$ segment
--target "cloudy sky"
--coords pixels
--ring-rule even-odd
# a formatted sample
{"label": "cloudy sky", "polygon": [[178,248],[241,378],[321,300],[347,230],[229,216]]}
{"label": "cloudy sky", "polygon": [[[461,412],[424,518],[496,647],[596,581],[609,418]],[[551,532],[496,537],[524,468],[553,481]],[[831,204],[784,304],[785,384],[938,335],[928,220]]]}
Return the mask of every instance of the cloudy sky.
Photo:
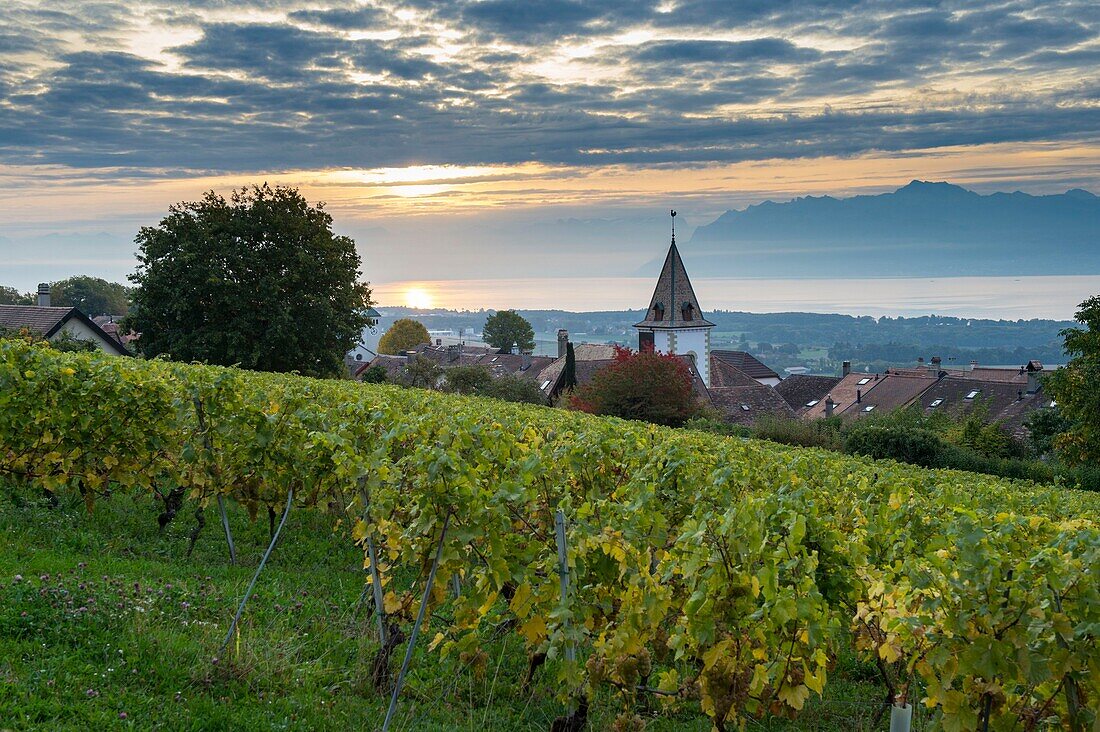
{"label": "cloudy sky", "polygon": [[[1100,192],[1100,5],[1090,0],[1036,0],[912,2],[908,0],[718,0],[473,0],[352,3],[263,0],[48,2],[6,1],[0,17],[0,280],[28,289],[37,281],[84,271],[120,279],[131,269],[136,227],[157,221],[171,202],[260,180],[299,184],[312,200],[326,200],[339,230],[357,237],[371,281],[562,274],[579,267],[585,274],[636,273],[638,248],[661,252],[667,207],[679,207],[687,227],[707,223],[726,210],[769,198],[891,190],[914,178],[949,180],[982,191],[1059,192],[1074,186]],[[653,241],[638,241],[652,225]]]}

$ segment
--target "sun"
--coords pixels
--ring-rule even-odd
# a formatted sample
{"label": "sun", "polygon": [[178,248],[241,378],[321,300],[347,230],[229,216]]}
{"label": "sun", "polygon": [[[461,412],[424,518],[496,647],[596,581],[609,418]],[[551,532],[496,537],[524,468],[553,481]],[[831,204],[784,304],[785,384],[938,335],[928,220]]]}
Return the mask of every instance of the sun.
{"label": "sun", "polygon": [[409,288],[405,294],[405,302],[408,307],[419,309],[431,309],[433,306],[433,299],[430,293],[426,290],[422,288]]}

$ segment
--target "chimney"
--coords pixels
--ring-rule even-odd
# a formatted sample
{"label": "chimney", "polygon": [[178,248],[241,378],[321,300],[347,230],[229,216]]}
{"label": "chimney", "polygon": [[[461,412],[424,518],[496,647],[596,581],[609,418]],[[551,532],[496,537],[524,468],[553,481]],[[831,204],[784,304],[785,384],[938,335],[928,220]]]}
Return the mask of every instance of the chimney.
{"label": "chimney", "polygon": [[971,360],[970,363],[971,370],[975,369],[979,366],[979,362],[976,360]]}
{"label": "chimney", "polygon": [[862,391],[861,389],[857,389],[856,396],[857,396],[856,403],[861,403],[862,397]]}
{"label": "chimney", "polygon": [[929,374],[932,378],[939,378],[942,361],[939,356],[933,356],[928,370]]}
{"label": "chimney", "polygon": [[850,374],[851,370],[851,362],[847,360],[842,362],[842,376],[846,376]]}
{"label": "chimney", "polygon": [[1040,379],[1040,375],[1043,371],[1042,367],[1036,368],[1029,364],[1027,372],[1027,391],[1029,394],[1033,394],[1039,391],[1041,386]]}
{"label": "chimney", "polygon": [[521,356],[521,371],[527,371],[531,366],[531,356],[529,352],[524,352]]}
{"label": "chimney", "polygon": [[442,338],[437,338],[436,341],[436,346],[442,346]]}
{"label": "chimney", "polygon": [[41,283],[38,285],[37,304],[40,307],[51,307],[51,289],[49,283]]}
{"label": "chimney", "polygon": [[557,333],[558,357],[561,358],[566,355],[567,351],[569,336],[567,329],[559,329]]}
{"label": "chimney", "polygon": [[828,418],[833,416],[835,407],[835,402],[832,400],[831,395],[827,395],[825,401],[825,417]]}

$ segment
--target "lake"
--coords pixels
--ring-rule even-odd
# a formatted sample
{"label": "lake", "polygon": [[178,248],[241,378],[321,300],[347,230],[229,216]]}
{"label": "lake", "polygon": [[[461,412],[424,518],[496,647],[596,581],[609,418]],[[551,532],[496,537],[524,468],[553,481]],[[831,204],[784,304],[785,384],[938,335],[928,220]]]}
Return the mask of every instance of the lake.
{"label": "lake", "polygon": [[[882,316],[944,315],[1015,320],[1036,318],[1071,319],[1080,302],[1100,292],[1100,275],[1062,276],[847,279],[749,279],[693,277],[692,282],[703,310],[721,309],[762,313],[796,311]],[[641,309],[647,306],[655,283],[652,278],[630,277],[601,278],[581,277],[466,280],[432,280],[373,283],[374,297],[383,306],[440,307],[454,309],[557,309],[577,312],[605,310]]]}

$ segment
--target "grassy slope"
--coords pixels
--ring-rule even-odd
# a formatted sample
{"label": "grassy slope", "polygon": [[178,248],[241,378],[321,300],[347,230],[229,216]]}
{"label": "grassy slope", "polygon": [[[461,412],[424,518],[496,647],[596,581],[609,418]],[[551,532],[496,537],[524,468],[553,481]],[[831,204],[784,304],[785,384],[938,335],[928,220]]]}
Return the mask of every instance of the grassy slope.
{"label": "grassy slope", "polygon": [[[152,501],[119,496],[99,504],[91,516],[70,497],[52,511],[28,490],[0,485],[0,729],[233,729],[380,729],[386,705],[367,680],[370,659],[377,647],[374,624],[356,604],[361,591],[360,554],[343,536],[331,533],[333,517],[304,511],[294,513],[248,607],[228,658],[211,663],[236,605],[268,540],[266,520],[250,523],[240,510],[231,515],[243,567],[230,567],[213,510],[191,560],[184,556],[193,517],[182,513],[162,536],[157,529]],[[520,641],[513,635],[487,644],[488,670],[481,678],[421,649],[435,632],[429,629],[421,639],[394,729],[545,730],[561,711],[546,675],[524,695],[518,688],[526,662]],[[864,729],[874,702],[883,696],[867,669],[843,658],[826,689],[826,700],[812,700],[797,722],[751,723],[752,729]],[[705,730],[710,727],[696,708],[649,718],[648,730]],[[608,729],[614,712],[607,698],[594,701],[590,730]]]}

